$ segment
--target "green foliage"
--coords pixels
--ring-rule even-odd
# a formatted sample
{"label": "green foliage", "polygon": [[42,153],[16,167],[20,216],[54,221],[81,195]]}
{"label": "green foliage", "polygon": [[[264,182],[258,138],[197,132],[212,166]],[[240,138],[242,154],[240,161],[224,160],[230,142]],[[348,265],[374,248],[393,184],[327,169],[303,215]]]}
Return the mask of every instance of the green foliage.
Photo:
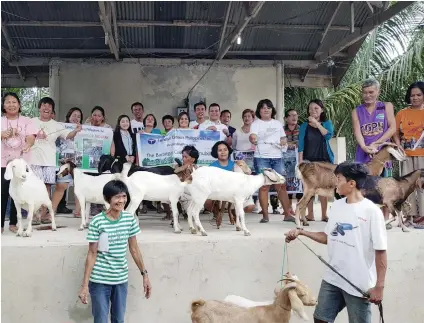
{"label": "green foliage", "polygon": [[335,127],[335,136],[341,136],[346,137],[347,147],[347,159],[353,159],[356,144],[353,132],[351,113],[354,108],[361,103],[361,85],[364,80],[371,77],[378,79],[381,83],[380,101],[393,102],[396,112],[406,106],[404,100],[406,91],[409,85],[415,81],[424,79],[424,2],[416,2],[410,6],[372,32],[366,39],[337,88],[312,89],[292,88],[285,89],[285,108],[294,108],[298,111],[301,123],[307,118],[307,105],[310,100],[318,98],[324,102],[328,115]]}
{"label": "green foliage", "polygon": [[38,116],[38,107],[37,109],[38,102],[42,97],[49,96],[49,88],[1,88],[2,94],[8,92],[13,92],[17,94],[20,98],[21,104],[22,115],[30,117],[34,117]]}

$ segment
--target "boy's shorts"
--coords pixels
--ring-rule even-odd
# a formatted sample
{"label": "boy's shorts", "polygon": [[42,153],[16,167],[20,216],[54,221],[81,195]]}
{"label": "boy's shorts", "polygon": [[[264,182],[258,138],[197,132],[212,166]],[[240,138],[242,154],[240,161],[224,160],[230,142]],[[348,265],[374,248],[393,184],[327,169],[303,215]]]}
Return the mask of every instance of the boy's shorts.
{"label": "boy's shorts", "polygon": [[319,320],[330,323],[334,322],[339,312],[341,312],[346,306],[348,314],[349,323],[371,323],[371,304],[367,299],[350,295],[340,288],[330,284],[323,280],[320,289],[318,299],[318,303],[315,309],[314,317]]}

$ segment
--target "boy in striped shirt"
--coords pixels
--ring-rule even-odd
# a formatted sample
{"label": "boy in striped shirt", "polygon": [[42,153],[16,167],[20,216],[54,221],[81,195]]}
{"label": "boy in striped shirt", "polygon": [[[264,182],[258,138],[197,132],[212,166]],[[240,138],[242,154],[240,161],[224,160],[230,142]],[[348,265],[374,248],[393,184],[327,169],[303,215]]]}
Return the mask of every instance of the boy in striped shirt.
{"label": "boy in striped shirt", "polygon": [[127,186],[122,181],[114,180],[107,183],[103,189],[104,198],[110,205],[110,209],[94,217],[90,224],[87,239],[90,243],[86,261],[84,276],[79,296],[83,304],[87,304],[88,292],[91,296],[94,323],[107,323],[110,311],[112,323],[123,323],[125,314],[128,288],[128,274],[127,251],[128,245],[131,254],[143,277],[143,282],[145,297],[149,299],[151,292],[151,286],[137,242],[136,235],[141,231],[134,216],[124,210],[130,202],[130,198]]}

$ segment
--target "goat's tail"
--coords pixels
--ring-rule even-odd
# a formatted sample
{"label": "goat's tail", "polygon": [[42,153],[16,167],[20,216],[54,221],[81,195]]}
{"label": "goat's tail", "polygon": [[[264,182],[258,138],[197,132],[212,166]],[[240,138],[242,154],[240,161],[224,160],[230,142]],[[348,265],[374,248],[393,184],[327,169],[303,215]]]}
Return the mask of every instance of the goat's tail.
{"label": "goat's tail", "polygon": [[200,299],[199,300],[193,301],[191,305],[191,309],[193,313],[194,312],[200,307],[204,306],[206,302],[204,300]]}

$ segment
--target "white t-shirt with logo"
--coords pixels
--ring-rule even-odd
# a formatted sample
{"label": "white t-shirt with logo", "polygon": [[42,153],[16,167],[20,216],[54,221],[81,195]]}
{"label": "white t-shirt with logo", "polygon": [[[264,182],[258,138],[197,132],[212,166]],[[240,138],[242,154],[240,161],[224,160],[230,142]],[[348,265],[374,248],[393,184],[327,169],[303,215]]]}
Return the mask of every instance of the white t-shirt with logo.
{"label": "white t-shirt with logo", "polygon": [[251,126],[251,134],[256,134],[258,142],[257,147],[255,151],[254,157],[259,158],[282,158],[282,149],[272,144],[280,145],[280,139],[286,136],[283,127],[282,123],[274,119],[269,120],[265,121],[260,119],[256,119]]}
{"label": "white t-shirt with logo", "polygon": [[[375,286],[377,278],[375,260],[375,250],[387,250],[387,235],[383,213],[374,203],[365,198],[361,201],[356,203],[346,203],[346,198],[334,202],[329,212],[329,219],[325,231],[327,235],[327,244],[329,260],[329,264],[360,289],[366,292],[371,288]],[[358,297],[363,297],[360,293],[344,280],[330,269],[326,267],[323,279],[330,284],[339,287],[349,294]]]}
{"label": "white t-shirt with logo", "polygon": [[131,128],[133,132],[134,133],[136,134],[137,133],[141,130],[145,129],[144,128],[143,122],[138,121],[134,119],[132,119],[130,123],[131,124]]}
{"label": "white t-shirt with logo", "polygon": [[60,123],[52,119],[46,122],[42,121],[38,118],[33,118],[32,120],[37,129],[43,130],[47,137],[48,138],[42,139],[36,137],[35,142],[31,149],[31,153],[30,164],[34,165],[45,166],[56,166],[56,141],[58,137],[66,138],[72,130],[66,128]]}

